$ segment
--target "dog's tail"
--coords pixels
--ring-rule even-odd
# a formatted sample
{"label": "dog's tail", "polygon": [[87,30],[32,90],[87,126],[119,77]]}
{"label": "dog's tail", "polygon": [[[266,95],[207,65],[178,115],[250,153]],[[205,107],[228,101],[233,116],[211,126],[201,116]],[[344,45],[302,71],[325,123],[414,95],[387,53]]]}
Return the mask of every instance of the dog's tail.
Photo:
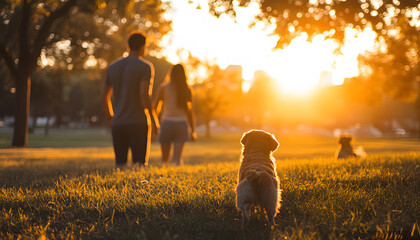
{"label": "dog's tail", "polygon": [[367,156],[367,155],[363,147],[362,146],[358,146],[360,147],[357,147],[355,151],[354,151],[357,156],[363,158]]}
{"label": "dog's tail", "polygon": [[275,207],[274,212],[277,213],[280,207],[280,203],[281,199],[280,195],[280,191],[276,185],[277,183],[273,181],[273,177],[267,173],[263,171],[251,170],[249,175],[247,177],[248,180],[255,193],[257,193],[259,201],[266,209],[271,208],[272,203],[275,203]]}
{"label": "dog's tail", "polygon": [[251,170],[250,171],[248,177],[247,175],[248,180],[254,189],[254,190],[258,190],[263,186],[268,186],[273,184],[272,177],[266,173],[264,172],[253,169]]}

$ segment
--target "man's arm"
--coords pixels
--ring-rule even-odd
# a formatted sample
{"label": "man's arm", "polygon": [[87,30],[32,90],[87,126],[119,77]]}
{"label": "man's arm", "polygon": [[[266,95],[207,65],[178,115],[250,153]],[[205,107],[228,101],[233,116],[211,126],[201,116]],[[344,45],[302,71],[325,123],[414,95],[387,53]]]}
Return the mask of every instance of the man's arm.
{"label": "man's arm", "polygon": [[151,120],[153,130],[157,133],[159,132],[159,124],[158,119],[156,113],[152,107],[149,90],[150,90],[150,83],[147,81],[141,81],[140,86],[140,96],[144,107],[148,110]]}
{"label": "man's arm", "polygon": [[105,111],[107,118],[108,126],[110,127],[112,122],[113,112],[111,101],[112,87],[111,85],[105,84],[104,87],[102,95],[102,100]]}

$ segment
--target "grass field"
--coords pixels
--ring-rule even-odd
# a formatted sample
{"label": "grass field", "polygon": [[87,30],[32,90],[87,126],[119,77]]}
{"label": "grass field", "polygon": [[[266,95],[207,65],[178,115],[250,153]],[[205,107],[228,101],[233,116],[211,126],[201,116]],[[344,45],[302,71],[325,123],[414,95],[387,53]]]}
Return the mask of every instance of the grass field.
{"label": "grass field", "polygon": [[[235,189],[240,147],[238,134],[218,135],[209,139],[203,138],[186,146],[184,158],[186,166],[161,168],[159,160],[159,147],[155,142],[152,146],[150,168],[115,171],[110,136],[102,133],[71,134],[57,133],[49,136],[35,135],[30,136],[30,149],[0,149],[0,239],[173,239],[384,239],[420,239],[420,141],[416,139],[356,139],[355,145],[362,145],[369,155],[366,159],[335,160],[336,139],[330,138],[303,136],[277,136],[281,146],[274,154],[281,183],[283,201],[280,213],[276,218],[277,226],[268,228],[263,213],[256,208],[250,225],[242,229],[240,220],[241,215],[235,208]],[[10,133],[0,133],[0,147],[7,147],[10,142]]]}

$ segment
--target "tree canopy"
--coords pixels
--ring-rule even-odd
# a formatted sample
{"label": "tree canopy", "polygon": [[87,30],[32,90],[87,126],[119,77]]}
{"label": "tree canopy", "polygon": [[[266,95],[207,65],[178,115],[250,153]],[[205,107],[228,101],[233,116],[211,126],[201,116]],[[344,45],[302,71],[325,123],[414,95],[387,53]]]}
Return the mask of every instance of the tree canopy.
{"label": "tree canopy", "polygon": [[[54,67],[67,67],[83,68],[85,61],[94,56],[109,62],[122,54],[126,47],[125,41],[130,31],[140,29],[150,35],[151,48],[157,48],[153,40],[167,33],[170,29],[170,23],[161,16],[170,5],[157,1],[135,1],[131,0],[115,1],[86,1],[70,0],[61,2],[57,1],[43,1],[33,0],[31,1],[6,1],[1,3],[0,8],[1,12],[0,33],[0,52],[10,69],[16,69],[18,60],[25,53],[31,56],[30,61],[34,62],[35,68],[43,63],[38,61],[40,56],[56,59]],[[16,27],[20,25],[21,31]]]}
{"label": "tree canopy", "polygon": [[25,146],[27,141],[30,91],[31,87],[31,76],[38,66],[47,65],[53,65],[57,68],[79,69],[98,66],[105,69],[107,62],[119,55],[125,48],[125,38],[131,30],[138,29],[151,33],[158,37],[169,31],[170,23],[163,18],[162,14],[168,9],[169,5],[160,1],[142,0],[89,0],[85,1],[75,0],[58,1],[54,0],[41,1],[37,0],[26,0],[16,1],[9,0],[0,2],[0,55],[8,69],[16,87],[16,102],[13,141],[12,146]]}
{"label": "tree canopy", "polygon": [[[400,16],[404,16],[410,22],[416,15],[411,13],[411,8],[419,8],[420,1],[416,0],[406,0],[402,1],[396,0],[324,0],[264,0],[259,1],[262,12],[256,20],[267,19],[273,19],[277,24],[276,32],[280,36],[279,43],[280,47],[290,42],[298,34],[305,31],[310,36],[324,33],[341,41],[344,37],[345,28],[349,26],[360,29],[370,26],[380,35],[386,35],[389,28],[397,23]],[[222,13],[228,13],[235,15],[234,5],[245,6],[254,1],[248,0],[209,0],[210,12],[218,17]]]}
{"label": "tree canopy", "polygon": [[370,68],[371,76],[363,76],[355,81],[364,80],[363,84],[372,88],[377,88],[393,98],[405,101],[412,101],[416,99],[418,84],[420,80],[419,60],[420,44],[420,20],[419,16],[420,0],[407,0],[403,1],[395,0],[291,0],[262,0],[258,1],[248,0],[209,0],[210,12],[218,17],[223,13],[228,13],[235,16],[235,6],[245,6],[253,2],[259,2],[262,13],[254,20],[266,20],[277,23],[276,33],[280,36],[276,47],[282,48],[286,46],[297,36],[305,32],[310,38],[318,34],[341,41],[345,38],[346,27],[362,30],[368,27],[376,32],[378,42],[382,42],[385,49],[381,49],[366,56],[361,57],[360,62]]}

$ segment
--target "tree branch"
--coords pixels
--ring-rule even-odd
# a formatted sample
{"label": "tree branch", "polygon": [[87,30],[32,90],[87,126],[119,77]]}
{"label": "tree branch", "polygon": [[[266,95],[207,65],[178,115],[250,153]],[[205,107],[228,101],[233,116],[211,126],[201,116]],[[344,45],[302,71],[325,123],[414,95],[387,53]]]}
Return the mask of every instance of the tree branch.
{"label": "tree branch", "polygon": [[3,44],[4,43],[0,43],[0,54],[4,60],[9,70],[14,77],[17,76],[17,71],[16,64],[15,64],[11,55],[8,50]]}
{"label": "tree branch", "polygon": [[[19,61],[17,68],[19,69],[21,65],[26,65],[29,56],[28,39],[28,28],[30,16],[30,4],[26,1],[28,0],[23,0],[22,15],[19,28],[18,30],[19,46],[19,53],[18,57]],[[19,74],[19,70],[17,73]]]}
{"label": "tree branch", "polygon": [[78,0],[69,0],[64,4],[53,12],[46,19],[38,32],[37,36],[35,38],[31,54],[31,63],[35,64],[33,65],[34,68],[36,64],[36,60],[39,56],[41,51],[45,44],[45,42],[50,33],[51,28],[55,21],[70,11],[71,8],[75,5]]}

